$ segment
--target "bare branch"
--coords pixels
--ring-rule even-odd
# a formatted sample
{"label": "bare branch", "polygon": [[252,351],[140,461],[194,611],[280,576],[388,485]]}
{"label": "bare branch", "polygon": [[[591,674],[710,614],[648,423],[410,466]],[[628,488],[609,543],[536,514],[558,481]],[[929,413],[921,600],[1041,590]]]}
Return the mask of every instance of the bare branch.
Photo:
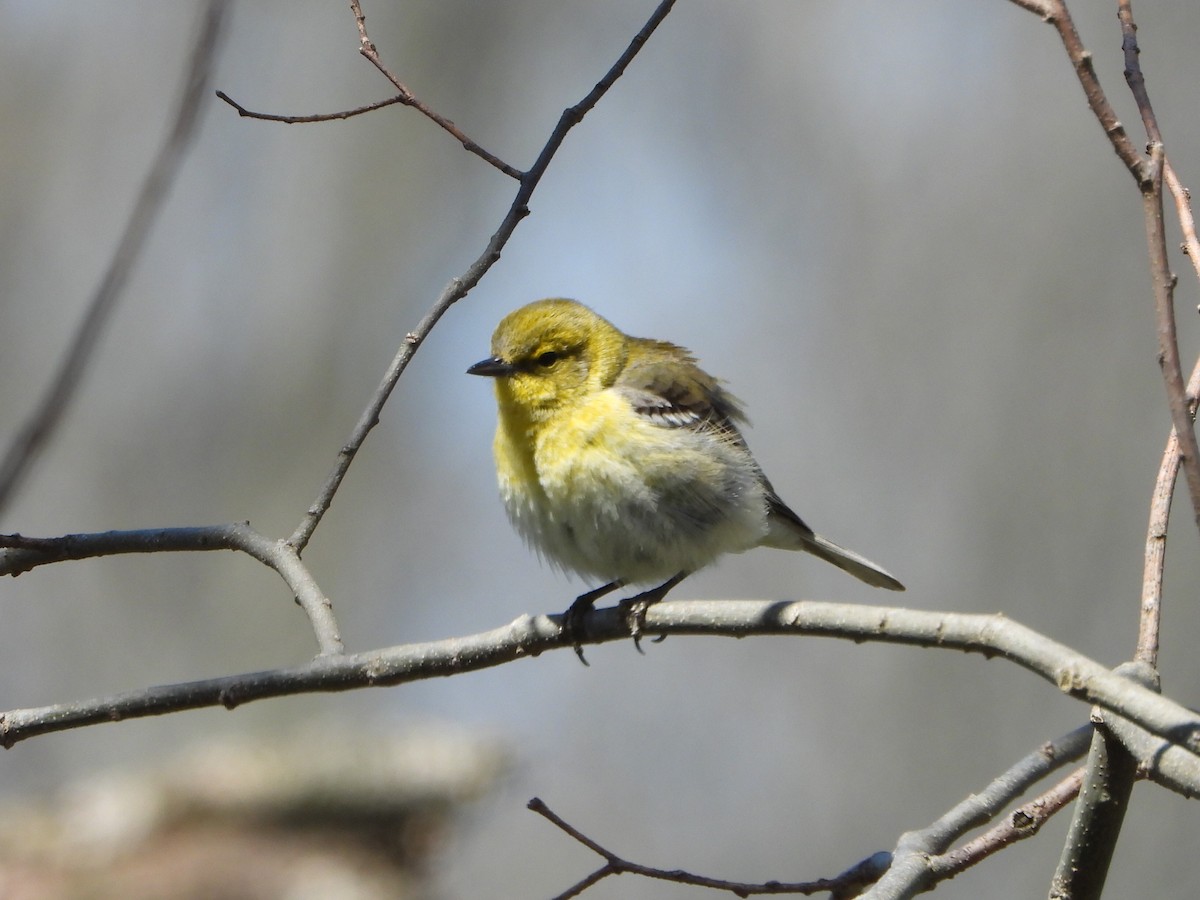
{"label": "bare branch", "polygon": [[[413,332],[407,334],[347,441],[339,452],[333,468],[288,542],[299,552],[303,551],[330,505],[356,454],[376,424],[383,407],[414,354],[446,311],[475,287],[495,262],[520,221],[529,213],[528,202],[570,129],[578,124],[612,86],[673,7],[675,0],[663,0],[625,50],[597,85],[576,105],[564,111],[533,166],[520,176],[520,187],[504,218],[481,255],[461,275],[450,282]],[[367,44],[365,27],[360,26],[360,33]],[[357,16],[362,16],[358,6],[353,3]]]}
{"label": "bare branch", "polygon": [[366,30],[365,19],[359,0],[350,0],[350,6],[355,18],[360,37],[360,52],[398,91],[400,102],[417,110],[457,139],[466,150],[476,155],[513,179],[520,181],[523,174],[469,138],[450,120],[441,115],[419,100],[399,78],[384,65],[373,42],[369,38]]}
{"label": "bare branch", "polygon": [[1130,0],[1118,0],[1118,16],[1122,33],[1122,48],[1125,60],[1125,78],[1137,105],[1150,144],[1162,144],[1162,136],[1149,98],[1139,60],[1140,52],[1136,38],[1137,26],[1133,19]]}
{"label": "bare branch", "polygon": [[1199,279],[1200,277],[1200,241],[1197,237],[1195,220],[1192,212],[1190,192],[1181,183],[1169,160],[1165,160],[1163,174],[1164,180],[1172,194],[1176,204],[1177,214],[1184,238],[1182,249],[1187,254]]}
{"label": "bare branch", "polygon": [[250,118],[287,124],[299,124],[318,123],[346,119],[374,111],[391,105],[408,103],[408,98],[400,95],[355,108],[332,113],[294,116],[271,114],[251,111],[235,101],[223,91],[217,89],[216,96],[234,108],[240,116]]}
{"label": "bare branch", "polygon": [[1041,821],[1020,809],[1016,810],[996,829],[950,853],[945,852],[952,842],[970,830],[988,822],[1040,780],[1085,754],[1093,728],[1086,724],[1064,736],[1040,746],[995,779],[979,793],[971,795],[930,825],[902,835],[892,855],[892,863],[887,872],[864,897],[879,900],[911,896],[955,875],[1011,842],[1032,835]]}
{"label": "bare branch", "polygon": [[1063,0],[1010,0],[1017,5],[1035,13],[1055,28],[1084,91],[1089,107],[1099,122],[1117,154],[1141,187],[1150,177],[1146,161],[1133,144],[1104,93],[1094,69],[1092,55],[1084,46],[1067,8]]}
{"label": "bare branch", "polygon": [[[744,636],[774,634],[806,635],[943,648],[1004,658],[1037,674],[1071,697],[1114,711],[1140,727],[1200,755],[1200,715],[1121,676],[1077,652],[1000,615],[946,613],[836,603],[728,600],[724,601],[665,601],[650,608],[644,627],[645,633]],[[0,717],[0,744],[7,746],[35,735],[105,722],[218,705],[231,707],[254,700],[302,693],[329,692],[392,685],[488,668],[580,642],[587,644],[629,640],[628,626],[618,607],[587,614],[580,635],[564,635],[561,616],[524,616],[505,626],[488,632],[427,643],[405,645],[350,655],[326,655],[300,666],[165,686],[63,705],[12,711]]]}
{"label": "bare branch", "polygon": [[338,654],[344,651],[330,602],[294,549],[284,541],[270,540],[243,522],[225,525],[77,534],[54,538],[31,538],[20,535],[0,535],[0,575],[16,576],[42,565],[71,560],[79,560],[130,553],[184,552],[231,550],[244,552],[275,571],[281,576],[310,620],[321,655]]}
{"label": "bare branch", "polygon": [[185,84],[177,104],[172,127],[152,164],[113,255],[55,375],[33,413],[17,433],[0,463],[0,512],[7,506],[43,447],[47,444],[73,399],[106,324],[143,249],[145,242],[174,182],[196,131],[229,4],[226,0],[209,0],[193,43]]}
{"label": "bare branch", "polygon": [[1169,266],[1163,217],[1162,180],[1164,159],[1162,143],[1153,143],[1151,147],[1151,167],[1153,175],[1148,190],[1143,190],[1143,202],[1152,281],[1154,290],[1157,328],[1160,348],[1159,359],[1167,392],[1172,421],[1179,443],[1179,452],[1192,503],[1194,520],[1200,528],[1200,446],[1198,446],[1180,362],[1174,311],[1174,290],[1176,279]]}
{"label": "bare branch", "polygon": [[[1161,625],[1161,610],[1167,533],[1174,490],[1181,462],[1178,432],[1172,427],[1165,449],[1153,492],[1144,559],[1144,570],[1137,645],[1134,659],[1156,669]],[[1192,372],[1187,387],[1188,407],[1190,416],[1195,415],[1200,394],[1200,361]]]}
{"label": "bare branch", "polygon": [[736,882],[695,874],[679,869],[669,870],[643,865],[626,860],[591,839],[557,815],[540,799],[535,797],[528,802],[527,807],[545,818],[572,838],[605,859],[605,864],[553,899],[560,900],[578,896],[592,885],[610,876],[631,874],[653,879],[723,891],[742,897],[765,895],[832,893],[836,896],[857,896],[862,887],[874,881],[887,865],[888,855],[884,853],[874,855],[834,878],[803,882],[770,881],[759,883]]}
{"label": "bare branch", "polygon": [[1174,275],[1170,272],[1163,225],[1162,184],[1165,157],[1157,122],[1147,95],[1138,57],[1140,53],[1129,0],[1118,0],[1126,67],[1126,78],[1135,97],[1149,138],[1150,159],[1146,160],[1135,148],[1103,91],[1095,73],[1090,52],[1084,48],[1064,0],[1035,1],[1013,0],[1016,4],[1039,14],[1056,28],[1092,110],[1119,156],[1133,176],[1142,194],[1159,335],[1160,357],[1172,420],[1178,434],[1195,520],[1200,528],[1200,452],[1187,408],[1175,329],[1173,306]]}
{"label": "bare branch", "polygon": [[1100,900],[1136,776],[1136,761],[1107,729],[1098,723],[1093,734],[1087,762],[1083,770],[1072,822],[1049,892],[1050,900]]}
{"label": "bare branch", "polygon": [[947,880],[1011,844],[1035,835],[1044,823],[1077,796],[1084,777],[1085,768],[1081,767],[1052,788],[1033,800],[1019,807],[988,831],[958,848],[933,858],[929,862],[932,873],[937,880]]}
{"label": "bare branch", "polygon": [[[1193,798],[1200,797],[1200,759],[1162,739],[1151,736],[1142,729],[1113,713],[1104,713],[1102,717],[1105,727],[1118,739],[1137,761],[1138,774],[1186,797]],[[1154,670],[1147,670],[1144,664],[1136,663],[1131,666],[1143,666],[1143,678],[1148,681],[1154,677]]]}

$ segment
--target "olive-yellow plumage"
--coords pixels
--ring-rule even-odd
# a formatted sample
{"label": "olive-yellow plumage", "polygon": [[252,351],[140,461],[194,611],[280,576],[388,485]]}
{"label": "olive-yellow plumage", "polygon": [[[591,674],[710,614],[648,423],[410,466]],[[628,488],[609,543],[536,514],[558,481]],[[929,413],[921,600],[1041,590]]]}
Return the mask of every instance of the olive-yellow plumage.
{"label": "olive-yellow plumage", "polygon": [[579,599],[589,606],[603,591],[623,585],[666,581],[655,600],[685,576],[726,554],[763,546],[810,551],[873,586],[903,591],[901,583],[876,564],[819,536],[783,503],[759,468],[736,425],[746,420],[738,401],[700,367],[686,349],[661,341],[630,337],[580,303],[564,299],[548,299],[528,304],[503,318],[492,337],[492,356],[469,368],[469,373],[494,377],[500,416],[494,446],[501,495],[511,521],[524,538],[555,565],[610,584]]}

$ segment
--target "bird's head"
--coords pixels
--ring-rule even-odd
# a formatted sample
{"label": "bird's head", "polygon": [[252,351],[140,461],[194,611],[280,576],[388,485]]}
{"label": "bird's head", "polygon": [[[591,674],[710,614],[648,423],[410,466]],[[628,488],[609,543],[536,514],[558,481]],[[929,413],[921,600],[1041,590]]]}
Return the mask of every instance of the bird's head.
{"label": "bird's head", "polygon": [[580,402],[592,393],[611,386],[624,365],[628,352],[628,338],[609,322],[575,300],[553,298],[533,302],[507,315],[496,328],[491,341],[492,356],[470,367],[467,373],[493,377],[502,410],[518,411],[533,421],[539,421]]}

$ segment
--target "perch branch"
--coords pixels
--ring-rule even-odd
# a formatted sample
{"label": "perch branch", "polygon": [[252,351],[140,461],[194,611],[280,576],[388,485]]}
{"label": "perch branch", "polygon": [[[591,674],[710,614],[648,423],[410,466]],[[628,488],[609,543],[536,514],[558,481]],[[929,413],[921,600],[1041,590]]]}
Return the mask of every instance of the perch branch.
{"label": "perch branch", "polygon": [[[1125,678],[1065,646],[1000,615],[945,613],[849,604],[726,600],[722,601],[664,601],[648,610],[645,633],[744,636],[774,634],[806,635],[943,648],[1004,658],[1037,674],[1071,697],[1114,711],[1151,734],[1200,754],[1200,715]],[[325,655],[298,666],[144,689],[108,697],[5,713],[0,719],[0,744],[7,746],[36,735],[110,721],[220,705],[231,708],[245,702],[270,697],[393,685],[483,669],[574,644],[562,631],[562,616],[524,616],[501,628],[469,636],[345,655]],[[592,612],[585,619],[579,641],[588,644],[629,640],[627,622],[616,607]]]}

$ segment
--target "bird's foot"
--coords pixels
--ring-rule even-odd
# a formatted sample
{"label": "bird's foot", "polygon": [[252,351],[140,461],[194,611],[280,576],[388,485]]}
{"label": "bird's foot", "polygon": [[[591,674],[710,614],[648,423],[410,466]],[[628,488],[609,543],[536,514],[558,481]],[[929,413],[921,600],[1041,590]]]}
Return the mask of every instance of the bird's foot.
{"label": "bird's foot", "polygon": [[[661,601],[669,591],[685,578],[687,573],[680,573],[659,586],[619,602],[619,610],[633,638],[636,650],[644,655],[641,645],[641,639],[645,624],[645,618],[649,607]],[[653,639],[655,643],[661,643],[667,636],[663,634]]]}
{"label": "bird's foot", "polygon": [[585,602],[586,594],[576,599],[563,615],[562,631],[564,642],[570,642],[580,662],[586,666],[591,665],[587,662],[582,649],[581,640],[584,634],[584,624],[586,616],[593,610],[591,601]]}
{"label": "bird's foot", "polygon": [[570,642],[580,662],[586,666],[590,665],[583,654],[581,640],[585,633],[585,623],[587,615],[593,610],[595,601],[623,585],[618,579],[579,596],[562,616],[562,635],[564,642]]}
{"label": "bird's foot", "polygon": [[[619,611],[629,630],[634,642],[635,648],[640,654],[645,655],[641,645],[641,639],[645,624],[645,617],[648,609],[657,599],[646,598],[645,594],[641,594],[634,597],[623,600],[619,602]],[[659,642],[664,636],[660,636],[654,640]]]}

